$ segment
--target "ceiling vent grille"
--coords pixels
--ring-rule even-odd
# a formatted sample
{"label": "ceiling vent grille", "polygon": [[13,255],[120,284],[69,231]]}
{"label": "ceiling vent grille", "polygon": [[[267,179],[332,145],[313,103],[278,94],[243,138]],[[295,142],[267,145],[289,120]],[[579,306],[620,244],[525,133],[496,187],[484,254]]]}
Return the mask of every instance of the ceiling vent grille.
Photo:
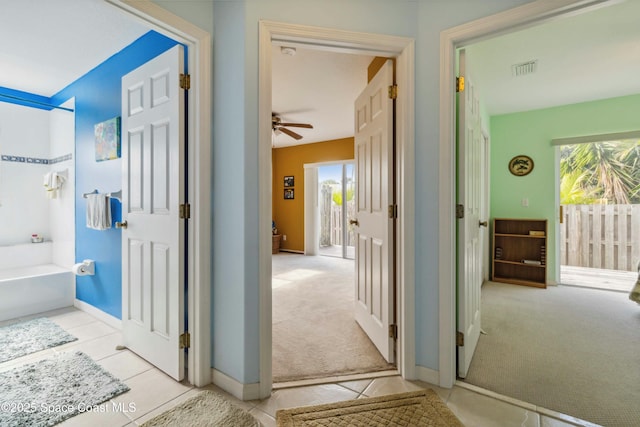
{"label": "ceiling vent grille", "polygon": [[512,65],[512,76],[518,77],[535,73],[537,69],[537,65],[538,61],[536,60],[532,60],[526,62]]}

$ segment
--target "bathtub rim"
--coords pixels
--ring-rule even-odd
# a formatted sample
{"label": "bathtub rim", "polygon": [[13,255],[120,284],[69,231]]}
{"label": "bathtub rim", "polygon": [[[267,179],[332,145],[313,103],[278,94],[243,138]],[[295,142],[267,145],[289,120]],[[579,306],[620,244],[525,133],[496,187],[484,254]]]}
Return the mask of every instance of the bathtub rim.
{"label": "bathtub rim", "polygon": [[67,273],[72,274],[71,269],[54,264],[48,263],[50,264],[40,264],[31,266],[8,268],[0,269],[0,283],[45,276],[55,274]]}

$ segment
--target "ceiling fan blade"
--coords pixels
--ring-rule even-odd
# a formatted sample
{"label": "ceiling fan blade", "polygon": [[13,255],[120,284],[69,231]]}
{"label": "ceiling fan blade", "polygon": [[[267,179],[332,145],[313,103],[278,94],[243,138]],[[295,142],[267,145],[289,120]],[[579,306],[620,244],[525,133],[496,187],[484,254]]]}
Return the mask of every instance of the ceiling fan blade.
{"label": "ceiling fan blade", "polygon": [[299,140],[303,138],[302,135],[300,135],[288,129],[282,127],[278,127],[278,131],[279,130],[284,133],[297,140]]}
{"label": "ceiling fan blade", "polygon": [[306,128],[313,129],[313,127],[311,124],[297,123],[278,123],[279,126],[298,127],[302,128]]}

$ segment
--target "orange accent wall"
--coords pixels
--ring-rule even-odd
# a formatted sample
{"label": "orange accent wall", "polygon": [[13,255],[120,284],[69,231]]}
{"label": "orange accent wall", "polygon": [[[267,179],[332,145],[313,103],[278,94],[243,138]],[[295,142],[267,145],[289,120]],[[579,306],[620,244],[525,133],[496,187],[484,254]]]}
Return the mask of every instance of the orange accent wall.
{"label": "orange accent wall", "polygon": [[[369,65],[368,68],[368,81],[369,83],[386,62],[388,59],[392,59],[394,62],[394,78],[395,76],[395,58],[379,57],[375,57]],[[395,82],[395,77],[394,80]]]}
{"label": "orange accent wall", "polygon": [[[272,150],[273,190],[273,199],[272,214],[279,234],[287,235],[287,241],[281,241],[281,248],[297,251],[304,251],[304,164],[349,160],[354,159],[354,137],[342,139],[275,149]],[[294,200],[284,199],[284,176],[294,176]]]}

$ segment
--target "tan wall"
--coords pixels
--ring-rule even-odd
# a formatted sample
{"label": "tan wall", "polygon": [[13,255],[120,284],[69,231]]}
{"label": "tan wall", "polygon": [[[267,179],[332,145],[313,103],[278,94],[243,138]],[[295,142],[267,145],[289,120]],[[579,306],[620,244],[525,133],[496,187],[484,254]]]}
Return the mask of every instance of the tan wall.
{"label": "tan wall", "polygon": [[[279,233],[287,236],[287,240],[281,242],[281,248],[298,251],[304,251],[304,164],[348,160],[354,159],[354,137],[344,139],[273,149],[272,153],[273,175],[273,218]],[[294,200],[284,199],[284,176],[294,176]]]}

